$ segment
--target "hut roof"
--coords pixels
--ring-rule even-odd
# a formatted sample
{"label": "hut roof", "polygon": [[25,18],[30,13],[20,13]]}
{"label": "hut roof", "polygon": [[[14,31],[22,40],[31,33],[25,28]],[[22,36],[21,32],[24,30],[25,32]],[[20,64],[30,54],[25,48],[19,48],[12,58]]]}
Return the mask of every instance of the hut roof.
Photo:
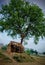
{"label": "hut roof", "polygon": [[9,41],[11,42],[7,45],[13,45],[20,46],[24,46],[22,44],[14,41]]}

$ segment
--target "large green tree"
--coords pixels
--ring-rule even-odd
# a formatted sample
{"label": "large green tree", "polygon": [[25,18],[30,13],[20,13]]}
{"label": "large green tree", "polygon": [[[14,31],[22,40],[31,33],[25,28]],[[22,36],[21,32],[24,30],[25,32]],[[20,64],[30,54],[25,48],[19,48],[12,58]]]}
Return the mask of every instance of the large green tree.
{"label": "large green tree", "polygon": [[0,13],[2,16],[0,19],[0,31],[2,31],[3,33],[4,30],[8,32],[8,35],[12,35],[10,36],[15,37],[15,34],[17,37],[17,33],[21,38],[21,45],[23,41],[23,40],[27,38],[28,37],[34,36],[35,39],[34,40],[36,44],[40,36],[41,37],[43,38],[45,35],[45,26],[44,15],[42,11],[42,9],[37,6],[33,4],[33,5],[23,0],[11,0],[9,4],[7,5],[3,5],[1,11],[0,9]]}

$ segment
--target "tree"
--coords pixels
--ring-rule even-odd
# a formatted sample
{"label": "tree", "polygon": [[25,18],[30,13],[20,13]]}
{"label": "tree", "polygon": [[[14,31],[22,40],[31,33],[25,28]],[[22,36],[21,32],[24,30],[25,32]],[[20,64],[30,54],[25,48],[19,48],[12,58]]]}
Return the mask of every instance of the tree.
{"label": "tree", "polygon": [[42,53],[45,55],[45,52]]}
{"label": "tree", "polygon": [[32,5],[29,3],[23,0],[11,0],[9,4],[7,5],[3,5],[1,11],[0,9],[0,13],[2,16],[0,19],[0,31],[3,32],[4,30],[9,33],[7,34],[10,35],[13,37],[17,36],[18,34],[21,38],[21,45],[23,41],[23,40],[30,37],[30,36],[34,36],[34,40],[36,44],[40,36],[41,37],[43,38],[45,35],[45,26],[44,15],[41,8],[40,8],[34,4]]}
{"label": "tree", "polygon": [[38,54],[38,53],[36,49],[34,52],[37,56]]}
{"label": "tree", "polygon": [[33,54],[34,52],[34,50],[32,49],[30,49],[30,54]]}

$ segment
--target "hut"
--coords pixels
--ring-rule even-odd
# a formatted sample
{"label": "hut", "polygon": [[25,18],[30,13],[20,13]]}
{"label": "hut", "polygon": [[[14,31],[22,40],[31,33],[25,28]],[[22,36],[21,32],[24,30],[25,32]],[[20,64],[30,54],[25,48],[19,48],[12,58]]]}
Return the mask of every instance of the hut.
{"label": "hut", "polygon": [[24,48],[22,44],[17,42],[12,41],[8,44],[7,51],[9,53],[14,53],[12,52],[23,53],[24,52]]}

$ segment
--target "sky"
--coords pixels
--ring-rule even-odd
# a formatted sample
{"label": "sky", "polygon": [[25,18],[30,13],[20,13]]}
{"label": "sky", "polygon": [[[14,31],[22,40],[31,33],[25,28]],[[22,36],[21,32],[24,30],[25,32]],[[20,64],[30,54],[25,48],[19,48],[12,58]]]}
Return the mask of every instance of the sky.
{"label": "sky", "polygon": [[[33,38],[29,38],[29,40],[25,40],[29,43],[26,45],[25,44],[25,48],[28,48],[36,50],[39,52],[45,52],[45,38],[42,40],[40,37],[38,44],[36,46],[34,43],[34,38],[32,37]],[[0,31],[0,43],[8,44],[11,40],[12,41],[20,42],[20,38],[14,39],[12,39],[9,35],[8,37],[6,32],[1,33]],[[29,1],[31,3],[37,4],[43,11],[45,14],[45,0],[26,0]],[[0,0],[0,10],[2,5],[3,4],[8,4],[9,2],[9,0]],[[1,14],[0,17],[1,19]]]}

